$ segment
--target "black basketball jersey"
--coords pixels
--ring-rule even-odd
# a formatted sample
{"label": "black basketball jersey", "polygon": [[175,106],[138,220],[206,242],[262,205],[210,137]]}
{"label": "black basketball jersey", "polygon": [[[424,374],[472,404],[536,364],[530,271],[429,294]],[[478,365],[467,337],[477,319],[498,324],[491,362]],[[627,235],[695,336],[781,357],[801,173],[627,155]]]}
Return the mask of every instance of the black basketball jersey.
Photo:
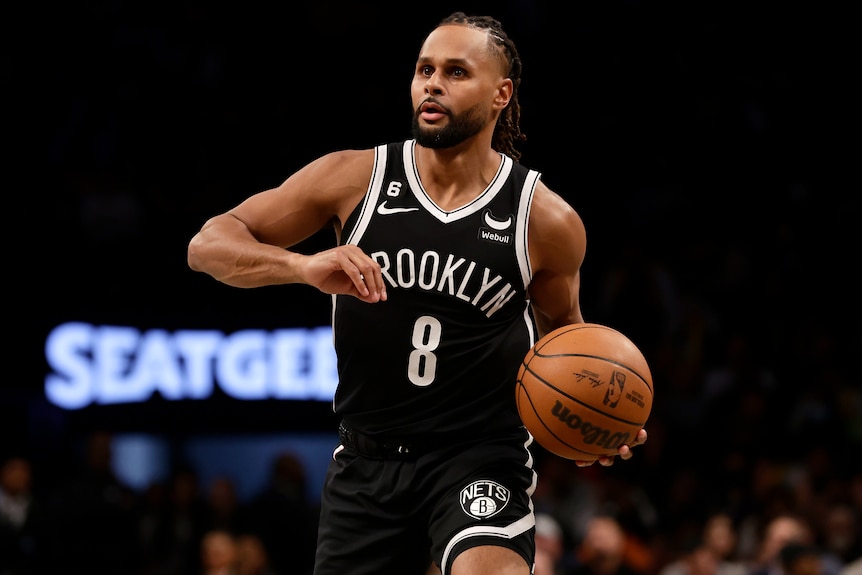
{"label": "black basketball jersey", "polygon": [[526,289],[531,279],[527,245],[527,222],[539,172],[528,169],[502,154],[499,169],[489,187],[470,203],[450,211],[441,210],[430,198],[420,182],[414,156],[415,140],[377,146],[371,183],[365,197],[346,221],[340,242],[357,245],[381,265],[389,299],[371,305],[349,296],[333,296],[333,327],[339,379],[333,407],[353,429],[368,434],[402,438],[439,434],[450,436],[463,432],[473,434],[521,425],[515,404],[515,380],[522,359],[537,337]]}

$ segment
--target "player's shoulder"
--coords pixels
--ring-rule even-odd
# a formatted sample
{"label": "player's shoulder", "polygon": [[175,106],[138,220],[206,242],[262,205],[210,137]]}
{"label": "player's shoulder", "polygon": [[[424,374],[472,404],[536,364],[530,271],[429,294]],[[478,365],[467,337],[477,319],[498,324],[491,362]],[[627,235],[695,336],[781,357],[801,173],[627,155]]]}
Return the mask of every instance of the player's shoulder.
{"label": "player's shoulder", "polygon": [[317,157],[292,176],[288,181],[301,183],[305,188],[324,189],[340,189],[344,190],[355,187],[364,189],[371,177],[375,162],[375,153],[373,148],[367,149],[342,149],[325,153]]}
{"label": "player's shoulder", "polygon": [[548,265],[553,266],[553,261],[560,256],[580,265],[586,243],[586,231],[584,223],[576,210],[565,199],[542,182],[538,182],[533,197],[529,216],[528,231],[534,271]]}
{"label": "player's shoulder", "polygon": [[375,155],[375,148],[365,148],[361,149],[342,149],[329,152],[322,155],[311,163],[325,167],[337,168],[341,170],[353,168],[365,168],[373,166]]}
{"label": "player's shoulder", "polygon": [[531,225],[560,225],[567,227],[573,224],[582,225],[580,217],[576,210],[564,197],[549,187],[540,179],[537,183],[535,188],[531,206]]}

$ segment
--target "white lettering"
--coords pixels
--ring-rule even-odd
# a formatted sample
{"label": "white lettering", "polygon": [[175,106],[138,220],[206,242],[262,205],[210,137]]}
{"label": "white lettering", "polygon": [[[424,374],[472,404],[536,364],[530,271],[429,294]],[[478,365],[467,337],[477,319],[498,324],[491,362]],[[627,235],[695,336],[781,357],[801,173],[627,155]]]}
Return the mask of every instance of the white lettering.
{"label": "white lettering", "polygon": [[136,344],[141,338],[140,332],[134,328],[105,326],[95,331],[93,345],[95,357],[105,358],[96,365],[96,376],[94,380],[98,390],[98,402],[106,404],[121,403],[138,399],[147,393],[136,380],[131,377],[133,369],[132,360]]}
{"label": "white lettering", "polygon": [[484,312],[486,312],[487,317],[490,317],[514,296],[514,292],[511,288],[511,284],[506,284],[493,298],[480,308]]}
{"label": "white lettering", "polygon": [[391,264],[388,254],[385,252],[375,252],[370,255],[371,257],[376,260],[381,267],[381,271],[383,278],[387,280],[390,285],[394,287],[398,285],[395,279],[389,272]]}
{"label": "white lettering", "polygon": [[444,284],[448,285],[448,295],[454,295],[454,273],[466,260],[460,258],[454,263],[454,256],[450,254],[445,265],[440,278],[439,284],[437,289],[442,292],[444,288]]}
{"label": "white lettering", "polygon": [[502,278],[499,275],[494,277],[493,279],[489,281],[490,270],[485,268],[483,276],[483,280],[479,290],[471,302],[473,305],[477,305],[482,295]]}
{"label": "white lettering", "polygon": [[[470,260],[465,271],[458,270],[468,261],[449,254],[441,267],[442,258],[437,252],[429,251],[422,253],[417,259],[416,253],[407,248],[402,248],[395,254],[396,268],[396,278],[390,272],[390,258],[386,252],[374,252],[370,255],[380,264],[383,277],[391,286],[408,289],[416,285],[423,290],[429,291],[435,288],[440,292],[455,297],[481,309],[489,318],[510,301],[516,292],[511,283],[506,283],[497,293],[483,302],[490,289],[504,279],[501,275],[494,275],[489,268],[482,268],[482,280],[473,279],[478,263]],[[471,295],[471,290],[476,289],[478,283],[478,292]],[[416,263],[418,258],[419,264],[419,269],[417,274]]]}
{"label": "white lettering", "polygon": [[476,263],[471,261],[455,296],[464,301],[470,301],[470,296],[465,294],[465,290],[475,268]]}
{"label": "white lettering", "polygon": [[436,252],[428,251],[423,254],[420,261],[419,287],[426,291],[432,289],[436,283],[435,279],[439,268],[439,256]]}
{"label": "white lettering", "polygon": [[228,335],[214,330],[184,330],[173,333],[157,329],[142,332],[132,327],[96,326],[81,322],[71,322],[54,327],[46,340],[45,353],[50,370],[45,379],[45,396],[53,404],[66,409],[80,409],[93,403],[106,404],[145,402],[158,392],[166,400],[194,399],[199,400],[209,398],[217,385],[228,395],[237,399],[286,399],[331,401],[337,385],[337,366],[330,328],[286,329],[272,332],[250,329]]}
{"label": "white lettering", "polygon": [[207,331],[180,331],[175,333],[174,340],[180,356],[184,361],[185,370],[184,391],[184,396],[191,399],[202,399],[210,396],[214,388],[214,377],[213,370],[219,344],[223,336],[221,332],[214,330]]}
{"label": "white lettering", "polygon": [[83,323],[68,323],[57,327],[49,335],[46,341],[45,352],[49,363],[56,372],[46,376],[45,390],[48,400],[56,405],[70,409],[76,409],[84,407],[90,403],[93,397],[92,348],[92,327]]}
{"label": "white lettering", "polygon": [[268,334],[259,330],[243,330],[230,335],[222,341],[219,354],[223,361],[219,361],[216,366],[216,374],[223,390],[229,395],[238,399],[259,400],[267,397],[267,375],[268,352],[267,348]]}
{"label": "white lettering", "polygon": [[[177,400],[183,398],[183,378],[170,333],[163,330],[152,330],[141,334],[135,330],[135,334],[140,343],[134,339],[129,340],[129,366],[131,370],[127,379],[122,385],[115,385],[111,403],[125,403],[145,400],[152,391],[159,391],[163,398],[170,400]],[[109,339],[111,334],[103,333],[103,339]],[[106,378],[104,383],[109,384],[112,380]],[[134,353],[137,344],[137,354]]]}
{"label": "white lettering", "polygon": [[415,283],[415,271],[414,267],[415,263],[413,251],[408,249],[402,249],[396,254],[398,285],[403,288],[409,288]]}

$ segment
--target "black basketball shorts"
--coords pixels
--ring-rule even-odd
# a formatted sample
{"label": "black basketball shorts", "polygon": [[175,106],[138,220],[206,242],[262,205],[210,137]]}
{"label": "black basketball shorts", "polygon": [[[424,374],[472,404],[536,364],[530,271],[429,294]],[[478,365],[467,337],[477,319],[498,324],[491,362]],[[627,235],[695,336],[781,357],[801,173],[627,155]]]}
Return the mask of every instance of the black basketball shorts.
{"label": "black basketball shorts", "polygon": [[456,556],[466,549],[481,545],[497,545],[513,549],[532,567],[534,559],[534,537],[535,525],[531,497],[537,483],[529,446],[532,440],[525,428],[519,428],[506,435],[476,441],[451,443],[418,450],[412,446],[405,454],[397,447],[380,451],[366,449],[367,443],[342,434],[342,442],[334,452],[322,492],[319,535],[314,575],[425,575],[432,561],[447,575]]}

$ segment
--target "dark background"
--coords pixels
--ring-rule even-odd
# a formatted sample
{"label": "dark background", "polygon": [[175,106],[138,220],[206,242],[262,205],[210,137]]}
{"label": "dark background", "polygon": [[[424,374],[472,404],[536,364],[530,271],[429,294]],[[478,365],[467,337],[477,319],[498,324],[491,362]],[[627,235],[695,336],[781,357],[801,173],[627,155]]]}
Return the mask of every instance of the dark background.
{"label": "dark background", "polygon": [[[67,413],[44,404],[44,339],[51,328],[66,321],[172,329],[314,326],[328,323],[329,298],[301,285],[243,291],[225,286],[186,268],[186,243],[207,218],[280,181],[307,162],[333,149],[370,146],[408,136],[412,66],[424,34],[455,8],[498,16],[519,48],[525,66],[521,89],[524,164],[542,171],[547,184],[571,202],[585,220],[589,241],[581,291],[585,318],[622,329],[648,354],[655,376],[654,447],[660,454],[640,464],[681,466],[676,457],[695,452],[691,465],[740,449],[792,462],[824,444],[841,460],[860,446],[858,262],[858,131],[850,126],[859,103],[853,88],[859,64],[851,54],[850,17],[821,3],[648,2],[642,1],[571,3],[511,1],[381,5],[352,2],[267,3],[125,2],[113,1],[49,5],[26,21],[31,32],[8,59],[16,88],[7,114],[13,128],[23,128],[10,169],[24,173],[6,188],[15,200],[6,286],[11,289],[9,371],[0,388],[0,424],[4,453],[25,450],[39,460],[93,429],[171,433],[328,430],[335,425],[327,404],[241,402],[221,397],[207,402],[103,407]],[[741,416],[742,395],[756,387],[764,406],[750,421]],[[311,250],[330,245],[334,237],[326,231],[300,247]],[[731,394],[715,382],[738,366]],[[734,350],[743,350],[740,366],[733,364]]]}

